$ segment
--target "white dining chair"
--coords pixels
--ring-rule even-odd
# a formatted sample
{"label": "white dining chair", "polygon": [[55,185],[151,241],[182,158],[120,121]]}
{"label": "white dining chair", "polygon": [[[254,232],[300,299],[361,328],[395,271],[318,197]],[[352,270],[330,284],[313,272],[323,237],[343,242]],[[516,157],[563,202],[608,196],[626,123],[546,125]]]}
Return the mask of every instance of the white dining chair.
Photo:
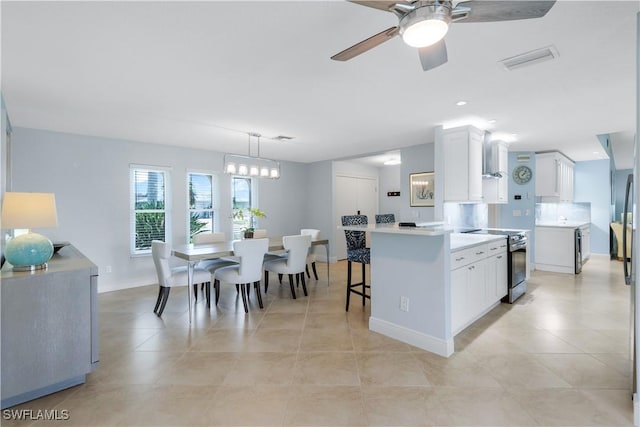
{"label": "white dining chair", "polygon": [[[260,308],[263,308],[260,286],[261,275],[264,256],[268,249],[269,243],[269,239],[257,239],[253,238],[233,242],[234,255],[240,258],[239,264],[220,268],[216,270],[213,276],[214,284],[218,289],[216,289],[216,296],[219,295],[220,282],[232,283],[241,289],[242,298],[245,312],[248,314],[247,293],[250,289],[250,284],[253,283]],[[216,297],[216,305],[218,300]]]}
{"label": "white dining chair", "polygon": [[[197,267],[207,270],[213,277],[213,275],[217,269],[224,267],[239,264],[237,259],[223,257],[225,258],[209,259],[200,261],[197,265]],[[194,245],[199,245],[226,242],[226,237],[225,233],[219,232],[211,232],[209,233],[199,233],[193,236],[193,241]],[[207,306],[210,307],[210,282],[208,282],[205,295],[206,296]],[[214,282],[214,286],[216,302],[219,298],[219,286],[216,286],[215,280],[211,277]],[[197,285],[194,285],[194,294],[197,301]],[[204,282],[201,287],[201,292],[205,285]]]}
{"label": "white dining chair", "polygon": [[284,248],[287,252],[286,257],[282,257],[278,259],[271,260],[264,263],[265,293],[267,292],[268,288],[269,272],[288,275],[291,290],[292,298],[296,299],[295,289],[293,283],[293,275],[300,279],[303,289],[305,297],[307,292],[304,274],[308,253],[311,243],[311,235],[293,235],[293,236],[283,236],[283,244]]}
{"label": "white dining chair", "polygon": [[[171,268],[169,262],[171,255],[171,246],[167,243],[153,239],[152,244],[152,256],[155,266],[158,278],[159,292],[154,311],[160,318],[165,308],[171,288],[177,286],[188,286],[188,267],[184,266],[176,267]],[[211,274],[206,270],[196,267],[195,266],[193,274],[193,283],[209,283],[211,279]],[[188,288],[187,293],[190,293]],[[191,310],[190,303],[189,310]]]}
{"label": "white dining chair", "polygon": [[[264,262],[269,261],[275,259],[277,259],[286,254],[285,253],[284,251],[275,251],[273,252],[267,252],[264,257]],[[254,232],[254,238],[267,238],[267,229],[256,229]]]}
{"label": "white dining chair", "polygon": [[[315,280],[318,280],[318,276],[316,266],[317,254],[317,250],[321,248],[312,245],[309,249],[306,262],[305,270],[308,278],[310,278],[309,265],[312,265],[312,270],[314,274]],[[320,230],[316,229],[301,229],[301,235],[311,235],[311,241],[319,240],[320,236]]]}

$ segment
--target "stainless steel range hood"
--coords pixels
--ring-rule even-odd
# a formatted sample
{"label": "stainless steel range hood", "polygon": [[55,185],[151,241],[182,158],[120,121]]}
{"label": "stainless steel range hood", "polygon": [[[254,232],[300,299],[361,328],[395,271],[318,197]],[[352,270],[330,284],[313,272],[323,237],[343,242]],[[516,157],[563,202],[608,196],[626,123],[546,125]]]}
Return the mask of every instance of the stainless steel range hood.
{"label": "stainless steel range hood", "polygon": [[507,175],[506,171],[499,170],[499,161],[498,146],[496,142],[491,140],[491,132],[485,132],[483,144],[483,161],[482,178],[499,179]]}

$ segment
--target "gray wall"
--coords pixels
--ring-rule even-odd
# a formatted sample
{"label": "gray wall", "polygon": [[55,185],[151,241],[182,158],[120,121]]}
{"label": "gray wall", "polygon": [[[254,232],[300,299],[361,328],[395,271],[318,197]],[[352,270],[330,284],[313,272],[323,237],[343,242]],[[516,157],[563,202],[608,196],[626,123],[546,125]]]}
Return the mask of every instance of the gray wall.
{"label": "gray wall", "polygon": [[[400,217],[395,219],[398,221],[412,221],[423,222],[434,221],[434,207],[410,207],[409,177],[410,173],[430,172],[434,171],[435,166],[434,143],[427,143],[404,148],[401,149],[401,159],[402,159],[400,180],[401,196]],[[439,176],[435,176],[436,181]]]}
{"label": "gray wall", "polygon": [[[171,240],[173,244],[186,244],[187,217],[186,206],[187,195],[186,174],[188,170],[221,172],[223,153],[30,129],[14,128],[12,141],[13,191],[52,192],[56,195],[59,223],[57,228],[40,231],[54,241],[69,241],[100,267],[99,291],[157,283],[151,256],[131,257],[129,249],[129,164],[138,164],[170,167],[172,207]],[[281,161],[282,178],[278,180],[257,180],[258,206],[267,213],[267,218],[261,219],[259,225],[273,235],[298,234],[300,229],[311,225],[305,216],[309,204],[318,200],[309,196],[308,165]],[[229,176],[218,174],[221,230],[231,237],[231,185]],[[106,273],[106,266],[112,266],[112,273]]]}
{"label": "gray wall", "polygon": [[[379,213],[393,213],[398,221],[400,218],[400,213],[404,204],[403,194],[408,192],[408,188],[402,188],[401,183],[402,165],[391,165],[387,166],[379,167]],[[400,191],[401,196],[388,196],[386,193]]]}

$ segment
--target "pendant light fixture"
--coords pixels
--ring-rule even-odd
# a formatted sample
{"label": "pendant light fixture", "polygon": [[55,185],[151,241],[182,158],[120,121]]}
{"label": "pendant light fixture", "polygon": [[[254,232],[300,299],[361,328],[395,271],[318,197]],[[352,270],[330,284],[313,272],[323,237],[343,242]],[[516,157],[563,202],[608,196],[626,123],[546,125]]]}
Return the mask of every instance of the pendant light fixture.
{"label": "pendant light fixture", "polygon": [[[280,165],[277,161],[260,157],[260,140],[261,134],[257,133],[248,133],[248,156],[233,154],[225,154],[223,167],[224,173],[231,175],[245,176],[274,179],[280,178]],[[257,138],[257,156],[251,156],[251,137]]]}

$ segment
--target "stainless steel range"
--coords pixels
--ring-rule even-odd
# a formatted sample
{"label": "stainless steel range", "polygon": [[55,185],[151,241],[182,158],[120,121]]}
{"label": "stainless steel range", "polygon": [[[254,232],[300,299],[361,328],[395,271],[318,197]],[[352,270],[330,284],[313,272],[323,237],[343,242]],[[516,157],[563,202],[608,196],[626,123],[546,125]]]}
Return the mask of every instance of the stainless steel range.
{"label": "stainless steel range", "polygon": [[507,277],[508,283],[508,295],[502,299],[503,302],[512,303],[526,292],[526,267],[528,238],[526,232],[517,230],[485,229],[476,229],[474,230],[465,230],[464,233],[483,234],[504,235],[508,240],[509,245],[508,256],[508,273]]}

